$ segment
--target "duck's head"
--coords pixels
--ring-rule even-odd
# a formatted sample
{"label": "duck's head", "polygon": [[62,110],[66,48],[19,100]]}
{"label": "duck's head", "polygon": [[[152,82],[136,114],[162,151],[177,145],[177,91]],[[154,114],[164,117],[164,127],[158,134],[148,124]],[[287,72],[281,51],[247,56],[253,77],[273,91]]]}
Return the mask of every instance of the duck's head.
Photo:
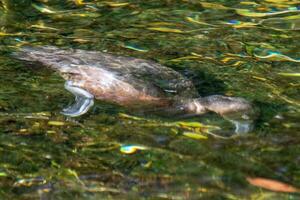
{"label": "duck's head", "polygon": [[187,112],[192,113],[199,114],[203,114],[210,111],[217,113],[222,116],[227,120],[228,120],[235,125],[235,133],[247,133],[253,129],[253,122],[257,113],[250,102],[242,98],[236,97],[230,97],[219,95],[210,95],[212,96],[203,97],[190,100],[186,102],[184,108]]}

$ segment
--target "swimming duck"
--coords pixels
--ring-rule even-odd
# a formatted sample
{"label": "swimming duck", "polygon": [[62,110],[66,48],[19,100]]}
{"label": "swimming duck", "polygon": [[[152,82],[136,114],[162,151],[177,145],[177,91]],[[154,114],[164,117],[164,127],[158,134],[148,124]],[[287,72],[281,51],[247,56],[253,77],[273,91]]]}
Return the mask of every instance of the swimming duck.
{"label": "swimming duck", "polygon": [[231,97],[219,95],[213,95],[204,97],[200,97],[192,82],[174,70],[152,61],[130,57],[113,55],[108,53],[75,49],[63,49],[53,46],[23,46],[14,55],[19,59],[31,62],[37,62],[43,65],[51,68],[58,72],[66,80],[65,89],[72,93],[75,97],[75,103],[67,108],[63,109],[62,114],[73,117],[82,115],[88,111],[93,105],[95,99],[111,102],[128,107],[156,107],[170,109],[179,110],[183,113],[200,115],[210,111],[217,113],[232,122],[235,126],[235,133],[243,133],[251,131],[252,121],[251,114],[253,110],[251,103],[244,99],[239,97]]}

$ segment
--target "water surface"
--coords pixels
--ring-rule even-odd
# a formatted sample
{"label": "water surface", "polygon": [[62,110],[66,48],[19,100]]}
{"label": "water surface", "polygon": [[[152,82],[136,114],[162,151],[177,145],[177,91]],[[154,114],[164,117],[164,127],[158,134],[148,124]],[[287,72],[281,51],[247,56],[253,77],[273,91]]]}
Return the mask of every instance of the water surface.
{"label": "water surface", "polygon": [[[174,199],[299,199],[299,194],[273,191],[254,186],[246,180],[250,177],[260,177],[283,182],[300,188],[300,152],[299,126],[300,112],[299,71],[300,55],[299,51],[300,5],[299,1],[235,1],[218,1],[150,0],[146,1],[54,0],[1,0],[0,5],[0,139],[0,197],[6,199]],[[64,80],[56,73],[42,66],[31,65],[16,60],[9,55],[18,47],[25,44],[38,45],[55,45],[64,48],[76,48],[109,52],[113,54],[131,56],[155,61],[179,71],[193,81],[201,95],[220,94],[243,97],[253,102],[260,111],[253,131],[243,135],[235,135],[232,125],[215,114],[189,118],[163,117],[132,112],[123,107],[98,101],[89,113],[79,118],[69,118],[60,114],[61,109],[73,101],[73,96],[63,89]]]}

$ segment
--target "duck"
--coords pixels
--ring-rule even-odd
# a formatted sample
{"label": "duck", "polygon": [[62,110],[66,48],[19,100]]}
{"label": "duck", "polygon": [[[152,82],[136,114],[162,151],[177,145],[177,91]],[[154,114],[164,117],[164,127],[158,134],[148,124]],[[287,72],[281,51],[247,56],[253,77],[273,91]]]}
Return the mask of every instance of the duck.
{"label": "duck", "polygon": [[201,97],[191,80],[188,79],[177,71],[153,61],[127,56],[114,55],[109,53],[102,52],[68,48],[61,48],[54,46],[22,46],[13,54],[15,58],[32,63],[37,63],[50,68],[59,73],[66,80],[64,88],[75,96],[75,100],[72,105],[63,109],[61,113],[66,116],[77,117],[87,113],[94,104],[95,99],[116,104],[130,108],[160,108],[160,110],[175,110],[185,114],[200,115],[210,112],[214,112],[228,120],[235,125],[235,133],[247,133],[253,129],[253,107],[252,103],[245,99],[240,97],[233,97],[221,95],[213,95]]}

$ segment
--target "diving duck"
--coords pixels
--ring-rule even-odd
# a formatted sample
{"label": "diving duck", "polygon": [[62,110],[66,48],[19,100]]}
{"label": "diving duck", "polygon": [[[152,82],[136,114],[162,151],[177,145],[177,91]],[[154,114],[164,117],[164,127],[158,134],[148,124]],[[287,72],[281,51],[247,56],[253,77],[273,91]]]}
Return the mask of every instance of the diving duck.
{"label": "diving duck", "polygon": [[204,97],[200,97],[192,82],[179,73],[170,68],[164,66],[155,62],[137,58],[113,55],[108,53],[75,49],[63,49],[53,46],[23,46],[14,54],[16,58],[31,62],[37,62],[56,71],[66,80],[65,85],[65,89],[72,93],[75,97],[75,103],[67,108],[63,109],[62,114],[73,117],[79,116],[85,114],[93,105],[95,99],[111,102],[128,107],[156,107],[169,109],[180,110],[182,113],[199,115],[211,111],[216,113],[231,121],[235,126],[235,133],[243,133],[251,131],[252,121],[251,114],[253,111],[252,104],[243,98],[218,95],[213,95]]}

